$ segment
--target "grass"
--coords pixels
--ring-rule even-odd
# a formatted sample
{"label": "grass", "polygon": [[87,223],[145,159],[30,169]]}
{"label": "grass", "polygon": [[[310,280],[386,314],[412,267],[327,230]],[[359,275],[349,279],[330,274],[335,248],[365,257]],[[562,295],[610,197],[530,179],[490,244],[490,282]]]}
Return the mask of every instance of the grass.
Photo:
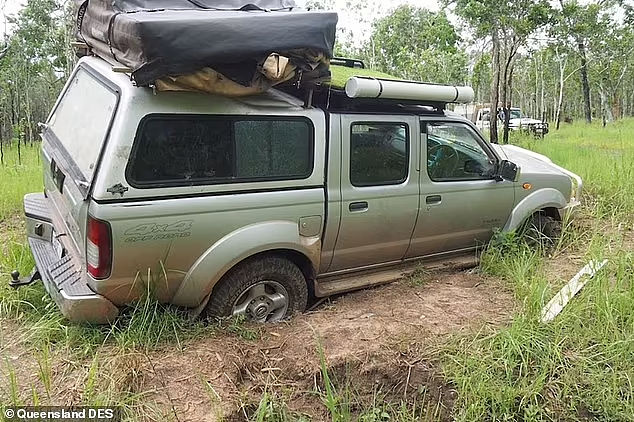
{"label": "grass", "polygon": [[331,79],[330,83],[333,87],[342,89],[349,78],[356,76],[363,76],[384,79],[397,80],[400,79],[385,73],[369,69],[364,69],[352,68],[341,66],[330,66],[331,74]]}
{"label": "grass", "polygon": [[[457,395],[450,413],[455,421],[634,421],[634,243],[632,210],[634,206],[634,118],[607,126],[575,124],[550,133],[542,140],[517,135],[511,142],[547,155],[556,163],[584,177],[584,202],[576,218],[565,227],[563,239],[552,251],[536,251],[508,236],[484,253],[480,271],[503,281],[515,297],[516,308],[509,323],[501,327],[485,326],[477,333],[459,333],[442,340],[422,358],[434,363]],[[78,405],[120,405],[126,420],[153,419],[179,420],[173,407],[166,417],[143,382],[148,372],[161,373],[156,356],[184,352],[193,339],[222,332],[264,356],[265,351],[257,348],[264,332],[238,319],[211,326],[193,323],[182,312],[147,298],[129,307],[111,327],[92,327],[75,325],[65,321],[40,284],[13,290],[4,283],[0,284],[0,402],[4,404],[58,404],[60,379],[74,395],[69,402]],[[253,421],[315,421],[325,414],[330,421],[425,421],[446,420],[447,411],[439,411],[444,404],[397,399],[378,386],[370,398],[358,392],[352,368],[343,375],[329,366],[324,350],[319,348],[320,368],[312,391],[301,391],[277,379],[268,379],[261,391],[245,385],[244,396],[260,391],[254,402],[246,399],[239,414]],[[0,166],[0,209],[1,235],[0,278],[6,279],[13,268],[27,274],[34,263],[25,244],[20,220],[22,196],[27,192],[42,190],[37,148],[22,149],[22,164],[17,163],[15,148],[5,149],[5,163]],[[550,324],[539,322],[542,307],[578,269],[591,259],[609,258],[609,262]],[[293,411],[289,401],[298,395],[307,395],[321,404],[313,416]],[[196,379],[207,390],[209,402],[221,409],[223,393],[199,373]],[[553,269],[554,263],[564,264],[570,273],[564,277]],[[419,278],[407,281],[414,287],[424,283],[424,271]],[[170,379],[166,379],[161,390],[170,391]],[[14,359],[21,353],[29,359]]]}
{"label": "grass", "polygon": [[43,191],[42,172],[40,164],[39,143],[35,143],[32,145],[21,146],[20,157],[18,157],[17,148],[14,144],[12,147],[4,146],[4,163],[0,164],[0,184],[2,195],[0,195],[0,223],[11,215],[15,215],[16,211],[22,208],[22,199],[24,194],[32,192],[39,192]]}
{"label": "grass", "polygon": [[623,250],[607,255],[608,246],[602,234],[592,235],[584,261],[610,256],[610,266],[600,272],[554,321],[545,325],[539,321],[541,309],[556,291],[544,261],[535,252],[522,248],[494,259],[490,256],[484,261],[484,270],[507,280],[522,305],[509,326],[498,330],[485,330],[474,337],[461,337],[443,352],[445,375],[457,385],[461,394],[456,420],[462,421],[481,420],[634,420],[634,397],[632,387],[634,376],[634,290],[632,282],[632,251]]}
{"label": "grass", "polygon": [[543,140],[525,137],[515,140],[520,145],[550,157],[554,162],[580,175],[584,181],[584,197],[590,201],[586,203],[594,217],[602,219],[616,219],[630,222],[634,221],[634,215],[631,211],[634,207],[634,186],[631,182],[634,178],[634,124],[634,119],[619,120],[606,128],[597,123],[589,125],[581,123],[573,125],[563,125],[561,130],[549,133]]}

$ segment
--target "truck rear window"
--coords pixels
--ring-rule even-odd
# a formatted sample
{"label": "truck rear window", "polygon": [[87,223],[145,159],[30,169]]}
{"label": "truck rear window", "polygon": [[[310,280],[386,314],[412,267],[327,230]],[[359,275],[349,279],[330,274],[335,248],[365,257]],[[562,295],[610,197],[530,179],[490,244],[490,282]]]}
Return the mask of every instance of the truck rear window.
{"label": "truck rear window", "polygon": [[79,68],[69,83],[61,99],[48,120],[48,126],[55,136],[61,143],[75,163],[87,181],[91,180],[103,145],[115,111],[118,98],[117,93],[103,84],[84,68]]}
{"label": "truck rear window", "polygon": [[255,181],[302,179],[309,177],[313,169],[313,127],[309,120],[302,118],[271,118],[267,117],[246,119],[242,116],[200,116],[180,115],[174,116],[154,115],[145,119],[140,125],[126,173],[129,182],[132,186],[143,188],[162,186],[180,186]]}

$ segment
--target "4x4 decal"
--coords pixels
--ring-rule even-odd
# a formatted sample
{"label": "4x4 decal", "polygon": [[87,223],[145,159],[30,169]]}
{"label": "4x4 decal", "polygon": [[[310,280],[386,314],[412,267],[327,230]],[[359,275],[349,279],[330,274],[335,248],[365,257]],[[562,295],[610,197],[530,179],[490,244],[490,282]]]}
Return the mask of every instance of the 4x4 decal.
{"label": "4x4 decal", "polygon": [[126,230],[124,234],[125,236],[125,242],[133,242],[182,238],[191,236],[191,231],[193,223],[193,220],[182,220],[177,222],[168,224],[144,223]]}

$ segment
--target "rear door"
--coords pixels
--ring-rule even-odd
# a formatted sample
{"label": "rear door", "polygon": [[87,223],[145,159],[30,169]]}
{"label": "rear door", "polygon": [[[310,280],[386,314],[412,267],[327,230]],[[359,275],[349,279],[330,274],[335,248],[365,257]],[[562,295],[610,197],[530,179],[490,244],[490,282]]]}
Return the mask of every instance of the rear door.
{"label": "rear door", "polygon": [[414,257],[472,249],[489,241],[495,230],[504,227],[514,204],[514,182],[496,180],[493,174],[499,159],[490,146],[484,140],[469,124],[455,121],[421,120],[421,154],[422,158],[420,178],[421,188],[421,209],[407,257]]}
{"label": "rear door", "polygon": [[84,244],[82,240],[86,224],[87,206],[86,201],[111,124],[118,104],[119,94],[115,86],[109,83],[95,71],[83,63],[77,69],[67,83],[64,90],[49,117],[42,133],[43,142],[42,149],[45,190],[57,215],[61,218],[63,224],[56,227],[57,235],[70,238],[77,250],[83,252]]}
{"label": "rear door", "polygon": [[419,198],[418,173],[417,169],[419,137],[418,122],[414,116],[341,115],[341,220],[330,271],[336,271],[401,260],[408,248],[418,212]]}

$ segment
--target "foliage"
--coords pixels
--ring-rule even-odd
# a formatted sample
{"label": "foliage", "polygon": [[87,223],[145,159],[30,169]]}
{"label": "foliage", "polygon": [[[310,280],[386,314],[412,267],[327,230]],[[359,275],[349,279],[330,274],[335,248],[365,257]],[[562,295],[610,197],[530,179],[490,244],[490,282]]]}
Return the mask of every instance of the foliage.
{"label": "foliage", "polygon": [[16,17],[7,18],[16,28],[7,41],[6,52],[0,59],[0,144],[10,142],[14,139],[24,143],[36,141],[37,123],[44,121],[66,78],[74,63],[74,56],[70,49],[70,33],[71,13],[60,0],[29,0]]}
{"label": "foliage", "polygon": [[405,79],[418,80],[437,83],[462,84],[466,81],[467,55],[458,48],[459,37],[444,12],[432,12],[428,10],[407,5],[402,5],[386,16],[375,21],[372,34],[364,47],[364,52],[371,67]]}
{"label": "foliage", "polygon": [[[624,250],[611,254],[609,266],[596,276],[553,322],[542,324],[539,319],[543,305],[558,289],[562,282],[547,271],[547,263],[525,247],[506,249],[501,254],[495,247],[486,253],[483,268],[486,272],[505,278],[521,304],[521,308],[508,326],[498,330],[485,329],[476,335],[457,338],[451,347],[443,351],[445,373],[461,392],[455,415],[457,421],[486,420],[522,420],[529,421],[552,420],[572,421],[581,420],[633,420],[634,402],[630,381],[634,375],[631,364],[633,342],[627,327],[634,323],[633,291],[631,281],[631,252]],[[575,241],[589,245],[584,255],[584,261],[606,257],[609,240],[600,233],[594,235],[578,232]]]}

